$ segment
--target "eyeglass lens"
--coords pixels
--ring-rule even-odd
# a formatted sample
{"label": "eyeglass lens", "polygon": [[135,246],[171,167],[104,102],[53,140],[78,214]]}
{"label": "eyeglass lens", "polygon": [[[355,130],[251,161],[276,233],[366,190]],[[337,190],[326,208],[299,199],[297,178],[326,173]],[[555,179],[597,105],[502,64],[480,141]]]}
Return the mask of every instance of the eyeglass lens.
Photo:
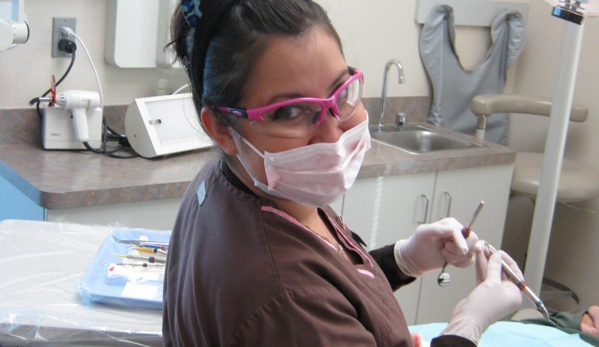
{"label": "eyeglass lens", "polygon": [[[281,107],[273,111],[264,114],[264,121],[254,121],[249,123],[253,128],[262,133],[274,136],[289,137],[300,137],[307,136],[313,132],[320,122],[324,121],[330,111],[322,108],[326,102],[322,102],[302,102]],[[360,78],[355,78],[351,83],[333,93],[334,100],[334,105],[330,105],[331,113],[341,121],[345,121],[349,119],[354,115],[361,100],[362,84]]]}

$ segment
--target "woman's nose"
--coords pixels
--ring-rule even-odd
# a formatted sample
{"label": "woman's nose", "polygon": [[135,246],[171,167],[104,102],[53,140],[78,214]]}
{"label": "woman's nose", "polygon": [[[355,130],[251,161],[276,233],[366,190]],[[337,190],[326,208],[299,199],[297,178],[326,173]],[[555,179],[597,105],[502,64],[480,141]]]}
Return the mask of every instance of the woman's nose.
{"label": "woman's nose", "polygon": [[322,122],[316,127],[315,131],[310,143],[331,143],[336,142],[343,133],[343,131],[340,127],[340,122],[337,117],[333,115],[329,112]]}

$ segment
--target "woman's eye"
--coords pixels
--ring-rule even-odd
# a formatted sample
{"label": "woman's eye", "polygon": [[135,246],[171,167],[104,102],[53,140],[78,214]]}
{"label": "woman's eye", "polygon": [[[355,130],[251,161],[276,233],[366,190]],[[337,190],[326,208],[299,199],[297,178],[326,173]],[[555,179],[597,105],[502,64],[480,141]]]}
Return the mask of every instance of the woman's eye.
{"label": "woman's eye", "polygon": [[343,103],[347,100],[348,96],[348,88],[344,88],[338,96],[337,99],[338,103]]}
{"label": "woman's eye", "polygon": [[293,105],[289,105],[291,106],[286,106],[279,108],[272,114],[270,118],[274,121],[281,120],[287,120],[295,118],[299,116],[303,113],[301,109]]}
{"label": "woman's eye", "polygon": [[316,113],[320,113],[320,106],[316,104],[306,103],[301,103],[281,107],[277,109],[271,114],[266,116],[267,119],[271,121],[301,121],[305,119],[310,119]]}

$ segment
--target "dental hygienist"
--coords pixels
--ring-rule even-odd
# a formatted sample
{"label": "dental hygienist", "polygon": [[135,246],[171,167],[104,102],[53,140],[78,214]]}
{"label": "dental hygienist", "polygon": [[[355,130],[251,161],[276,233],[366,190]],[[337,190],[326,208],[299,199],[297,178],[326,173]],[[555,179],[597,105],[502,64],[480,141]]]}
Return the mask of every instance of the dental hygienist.
{"label": "dental hygienist", "polygon": [[[367,253],[358,238],[328,206],[351,188],[370,143],[367,114],[360,100],[364,78],[359,69],[346,65],[338,35],[323,9],[311,0],[184,0],[173,21],[173,45],[191,80],[194,101],[203,127],[222,151],[221,156],[207,163],[186,191],[172,234],[165,278],[163,334],[165,346],[410,346],[420,341],[411,337],[393,291],[426,272],[440,269],[445,262],[462,267],[472,263],[475,254],[480,284],[458,305],[442,335],[432,341],[432,346],[474,346],[488,325],[516,309],[522,299],[516,286],[501,276],[500,254],[485,257],[474,233],[464,240],[461,224],[450,218],[419,227],[410,239]],[[503,258],[519,271],[512,260],[503,253]]]}

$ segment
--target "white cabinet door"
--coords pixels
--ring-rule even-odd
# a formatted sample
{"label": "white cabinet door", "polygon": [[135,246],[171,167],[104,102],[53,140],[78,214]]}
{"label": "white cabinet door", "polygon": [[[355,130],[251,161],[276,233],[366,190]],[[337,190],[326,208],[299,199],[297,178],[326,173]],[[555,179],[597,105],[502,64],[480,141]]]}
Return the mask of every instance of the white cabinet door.
{"label": "white cabinet door", "polygon": [[[476,208],[482,199],[485,205],[472,227],[480,239],[485,239],[497,248],[501,246],[502,237],[508,201],[513,168],[512,164],[506,165],[483,167],[438,172],[433,202],[433,209],[431,215],[431,221],[435,221],[449,214],[465,225],[469,223]],[[470,293],[476,284],[476,279],[474,265],[461,270],[448,265],[447,271],[451,274],[451,283],[445,288],[438,287],[436,279],[439,272],[429,273],[422,277],[420,300],[416,323],[421,324],[435,322],[447,322],[456,304]]]}
{"label": "white cabinet door", "polygon": [[[426,220],[431,207],[436,172],[431,173],[417,174],[357,180],[353,187],[345,195],[343,205],[342,215],[348,227],[359,235],[365,242],[370,250],[394,243],[400,239],[410,237],[418,225]],[[406,318],[407,324],[415,324],[420,286],[420,279],[402,288],[395,293]]]}

